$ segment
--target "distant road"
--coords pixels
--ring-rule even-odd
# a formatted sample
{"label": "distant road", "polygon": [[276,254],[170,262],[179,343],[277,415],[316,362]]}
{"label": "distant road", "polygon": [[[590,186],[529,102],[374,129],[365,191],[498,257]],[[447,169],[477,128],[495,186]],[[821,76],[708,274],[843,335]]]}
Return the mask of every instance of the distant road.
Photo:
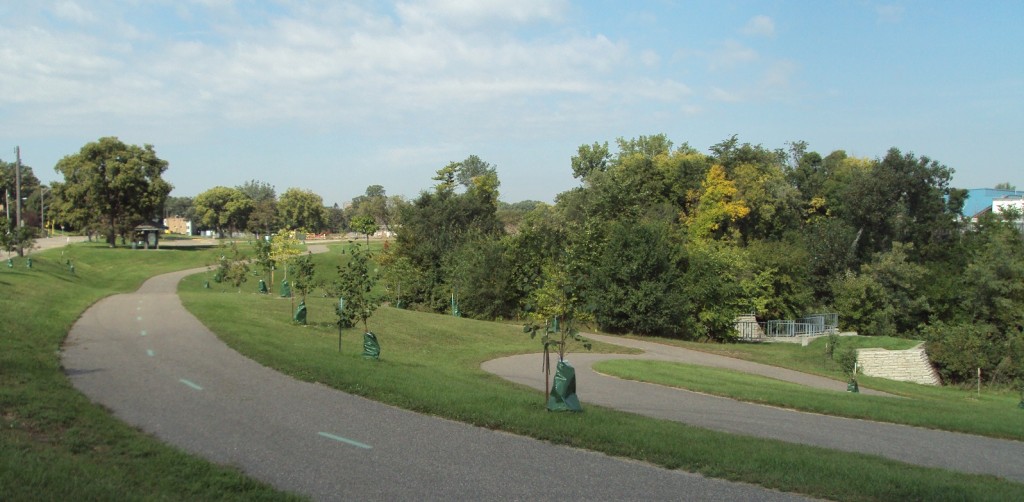
{"label": "distant road", "polygon": [[88,239],[84,236],[58,236],[43,238],[39,238],[35,240],[35,244],[29,253],[36,252],[63,246],[74,243],[84,242]]}

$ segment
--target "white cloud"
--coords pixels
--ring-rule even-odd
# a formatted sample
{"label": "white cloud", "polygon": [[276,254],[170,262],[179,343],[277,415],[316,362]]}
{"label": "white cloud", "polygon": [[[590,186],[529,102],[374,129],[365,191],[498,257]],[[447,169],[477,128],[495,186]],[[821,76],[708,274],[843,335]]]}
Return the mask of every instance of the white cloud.
{"label": "white cloud", "polygon": [[761,82],[762,87],[766,90],[776,91],[788,89],[790,85],[792,76],[796,73],[798,66],[795,62],[788,60],[780,60],[772,63],[765,71]]}
{"label": "white cloud", "polygon": [[86,23],[90,23],[96,20],[96,16],[92,12],[88,11],[73,1],[62,1],[53,6],[53,12],[56,16],[73,22],[82,24]]}
{"label": "white cloud", "polygon": [[656,51],[652,50],[643,50],[640,55],[640,59],[643,64],[648,67],[656,67],[660,61],[660,57]]}
{"label": "white cloud", "polygon": [[515,1],[497,0],[426,0],[418,2],[403,2],[396,5],[396,11],[404,23],[416,25],[442,25],[471,26],[490,23],[508,22],[521,24],[539,20],[548,21],[555,21],[560,19],[568,4],[563,0],[519,0]]}
{"label": "white cloud", "polygon": [[877,21],[880,23],[898,23],[902,20],[905,10],[903,6],[888,4],[890,5],[879,5],[874,8],[877,16]]}
{"label": "white cloud", "polygon": [[742,95],[736,92],[726,90],[719,87],[713,87],[710,91],[709,98],[716,101],[731,103],[743,101]]}
{"label": "white cloud", "polygon": [[[225,3],[199,15],[178,18],[186,30],[155,32],[128,13],[100,12],[108,24],[125,27],[114,32],[93,26],[72,32],[36,27],[15,32],[0,26],[0,63],[23,71],[0,73],[0,103],[24,130],[45,134],[80,129],[82,123],[104,123],[116,130],[161,123],[183,134],[201,135],[210,129],[226,127],[277,127],[287,124],[318,130],[386,131],[395,127],[436,128],[441,123],[464,134],[479,134],[486,128],[503,129],[516,122],[538,129],[559,129],[579,119],[581,111],[595,113],[611,103],[644,102],[681,105],[693,91],[683,82],[636,68],[654,68],[661,62],[656,51],[632,51],[627,43],[596,34],[544,30],[532,36],[497,20],[545,26],[557,22],[564,8],[563,2],[488,3],[465,6],[438,1],[401,5],[399,9],[419,9],[434,19],[489,22],[489,26],[451,26],[438,22],[423,23],[350,5],[306,6],[247,21]],[[196,32],[215,34],[196,38]]]}
{"label": "white cloud", "polygon": [[728,70],[733,69],[742,64],[747,64],[755,61],[760,57],[756,51],[733,40],[725,40],[717,50],[711,53],[710,58],[710,68],[713,70]]}
{"label": "white cloud", "polygon": [[775,35],[775,23],[770,17],[763,15],[759,15],[750,19],[741,31],[745,35],[749,36],[772,37]]}

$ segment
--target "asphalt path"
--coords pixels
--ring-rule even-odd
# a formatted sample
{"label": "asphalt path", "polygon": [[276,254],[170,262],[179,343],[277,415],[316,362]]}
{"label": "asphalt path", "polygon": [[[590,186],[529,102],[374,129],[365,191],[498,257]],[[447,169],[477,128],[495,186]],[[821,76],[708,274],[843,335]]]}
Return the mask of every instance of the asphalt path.
{"label": "asphalt path", "polygon": [[723,481],[552,444],[402,410],[319,385],[298,381],[255,363],[230,349],[183,308],[175,292],[180,279],[205,268],[162,275],[149,280],[135,293],[107,297],[86,311],[70,332],[63,349],[62,363],[73,386],[122,420],[166,442],[221,464],[231,465],[278,488],[323,500],[551,500],[792,500],[800,497],[744,484]]}
{"label": "asphalt path", "polygon": [[[1024,483],[1024,443],[1020,442],[885,423],[828,416],[748,403],[664,386],[621,379],[595,372],[592,367],[595,362],[614,359],[651,359],[730,368],[844,393],[846,383],[736,359],[651,342],[598,335],[586,335],[594,340],[645,350],[641,355],[574,353],[567,358],[576,371],[577,394],[584,405],[594,404],[725,432],[774,439],[844,451],[872,454],[912,464],[978,474],[991,474]],[[520,384],[543,390],[545,385],[539,354],[526,354],[488,361],[481,366],[484,370]]]}

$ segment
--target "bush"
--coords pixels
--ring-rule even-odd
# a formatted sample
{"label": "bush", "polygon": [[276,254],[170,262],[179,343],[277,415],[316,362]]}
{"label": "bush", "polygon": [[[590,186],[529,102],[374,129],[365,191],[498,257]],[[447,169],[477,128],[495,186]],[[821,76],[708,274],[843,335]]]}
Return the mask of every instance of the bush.
{"label": "bush", "polygon": [[928,342],[925,349],[945,382],[962,382],[971,380],[976,377],[979,367],[992,383],[1009,383],[1024,376],[1022,365],[1024,358],[1024,337],[1019,330],[1000,332],[994,325],[983,323],[963,323],[949,324],[938,322],[927,327],[924,331]]}
{"label": "bush", "polygon": [[855,370],[858,356],[855,348],[851,346],[845,346],[835,354],[836,360],[844,373],[850,376],[850,378],[855,379]]}

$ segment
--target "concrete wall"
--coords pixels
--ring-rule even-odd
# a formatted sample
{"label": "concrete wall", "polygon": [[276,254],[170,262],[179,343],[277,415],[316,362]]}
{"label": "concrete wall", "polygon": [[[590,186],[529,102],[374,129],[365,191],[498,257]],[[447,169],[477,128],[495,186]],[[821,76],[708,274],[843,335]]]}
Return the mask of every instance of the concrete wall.
{"label": "concrete wall", "polygon": [[906,381],[928,385],[940,385],[941,382],[924,349],[923,344],[907,350],[863,349],[858,349],[858,363],[860,371],[863,375],[902,381]]}

